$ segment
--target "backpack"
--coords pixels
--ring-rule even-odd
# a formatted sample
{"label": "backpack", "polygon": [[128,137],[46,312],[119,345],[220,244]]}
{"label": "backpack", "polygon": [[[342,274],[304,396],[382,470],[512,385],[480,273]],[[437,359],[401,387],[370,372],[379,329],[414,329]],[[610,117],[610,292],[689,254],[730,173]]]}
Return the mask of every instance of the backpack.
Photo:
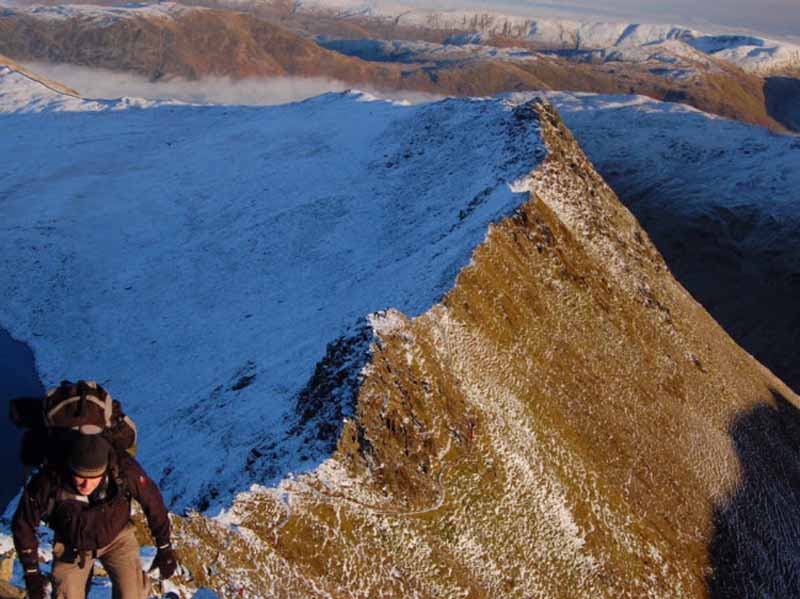
{"label": "backpack", "polygon": [[10,419],[19,428],[26,429],[23,435],[20,458],[24,466],[29,468],[48,463],[60,463],[65,455],[69,443],[81,434],[103,434],[116,451],[126,451],[135,457],[137,437],[137,429],[132,419],[123,413],[120,402],[112,399],[111,395],[96,382],[81,380],[76,383],[65,380],[59,386],[49,390],[44,397],[26,397],[13,399],[10,404]]}

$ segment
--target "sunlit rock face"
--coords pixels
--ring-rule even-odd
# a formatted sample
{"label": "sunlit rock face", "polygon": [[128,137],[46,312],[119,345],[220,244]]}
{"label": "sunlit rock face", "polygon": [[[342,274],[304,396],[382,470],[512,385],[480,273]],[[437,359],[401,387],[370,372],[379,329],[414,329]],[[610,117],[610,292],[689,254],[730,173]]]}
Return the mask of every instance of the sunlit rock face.
{"label": "sunlit rock face", "polygon": [[[372,316],[372,356],[362,372],[355,416],[347,420],[335,453],[313,473],[241,495],[216,523],[199,516],[180,521],[181,535],[221,552],[215,575],[202,580],[217,589],[236,584],[255,596],[484,597],[711,597],[756,596],[766,588],[779,597],[793,597],[798,542],[797,519],[789,508],[798,499],[798,397],[739,348],[673,278],[646,234],[592,168],[554,111],[547,104],[522,102],[516,109],[517,119],[538,121],[549,154],[521,185],[531,197],[513,216],[491,226],[486,238],[443,301],[413,320],[393,310]],[[240,535],[229,536],[229,524],[236,523]]]}

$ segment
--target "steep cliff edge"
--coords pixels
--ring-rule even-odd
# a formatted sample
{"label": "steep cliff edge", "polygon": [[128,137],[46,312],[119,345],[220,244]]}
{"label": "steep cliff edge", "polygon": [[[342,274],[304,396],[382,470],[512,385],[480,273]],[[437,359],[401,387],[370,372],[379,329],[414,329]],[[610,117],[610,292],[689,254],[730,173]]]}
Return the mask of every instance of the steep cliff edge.
{"label": "steep cliff edge", "polygon": [[496,223],[442,302],[413,320],[393,311],[374,315],[372,353],[359,387],[356,414],[347,420],[334,455],[311,474],[284,481],[277,489],[255,489],[240,495],[222,518],[192,516],[177,522],[186,560],[197,580],[230,597],[241,590],[251,597],[707,597],[756,596],[757,590],[785,598],[794,594],[798,520],[791,510],[798,497],[798,397],[737,346],[672,277],[648,237],[595,172],[550,106],[534,101],[516,106],[516,119],[538,121],[550,155],[529,177],[530,200],[511,217]]}

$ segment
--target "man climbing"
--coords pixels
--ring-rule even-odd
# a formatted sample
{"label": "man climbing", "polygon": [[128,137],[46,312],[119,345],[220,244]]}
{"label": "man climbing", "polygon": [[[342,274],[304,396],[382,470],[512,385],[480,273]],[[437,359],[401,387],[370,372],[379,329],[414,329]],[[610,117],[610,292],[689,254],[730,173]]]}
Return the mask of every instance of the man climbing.
{"label": "man climbing", "polygon": [[15,546],[25,572],[25,584],[30,599],[45,599],[46,578],[39,569],[37,530],[40,521],[45,521],[54,532],[52,578],[54,599],[85,599],[87,584],[95,559],[99,559],[108,573],[112,583],[112,594],[115,599],[145,599],[147,595],[147,577],[140,566],[139,547],[130,518],[132,498],[140,503],[157,546],[157,552],[152,569],[158,568],[163,579],[174,575],[177,565],[170,541],[170,524],[164,502],[156,485],[129,454],[114,451],[102,435],[79,435],[71,445],[64,464],[47,466],[30,479],[13,518],[12,527]]}

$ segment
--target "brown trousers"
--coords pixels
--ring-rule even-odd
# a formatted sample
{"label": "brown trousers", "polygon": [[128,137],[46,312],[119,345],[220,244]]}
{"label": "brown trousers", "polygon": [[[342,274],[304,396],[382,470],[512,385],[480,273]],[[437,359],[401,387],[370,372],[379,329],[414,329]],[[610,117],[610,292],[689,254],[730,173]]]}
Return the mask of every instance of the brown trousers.
{"label": "brown trousers", "polygon": [[[149,581],[142,569],[139,552],[140,548],[136,539],[133,526],[129,525],[108,545],[97,551],[97,556],[111,579],[113,599],[147,599],[149,592]],[[56,542],[53,549],[53,566],[52,570],[53,590],[53,599],[85,599],[88,578],[91,573],[94,561],[91,554],[85,554],[82,568],[78,559],[74,563],[61,560],[65,550],[63,544]]]}

